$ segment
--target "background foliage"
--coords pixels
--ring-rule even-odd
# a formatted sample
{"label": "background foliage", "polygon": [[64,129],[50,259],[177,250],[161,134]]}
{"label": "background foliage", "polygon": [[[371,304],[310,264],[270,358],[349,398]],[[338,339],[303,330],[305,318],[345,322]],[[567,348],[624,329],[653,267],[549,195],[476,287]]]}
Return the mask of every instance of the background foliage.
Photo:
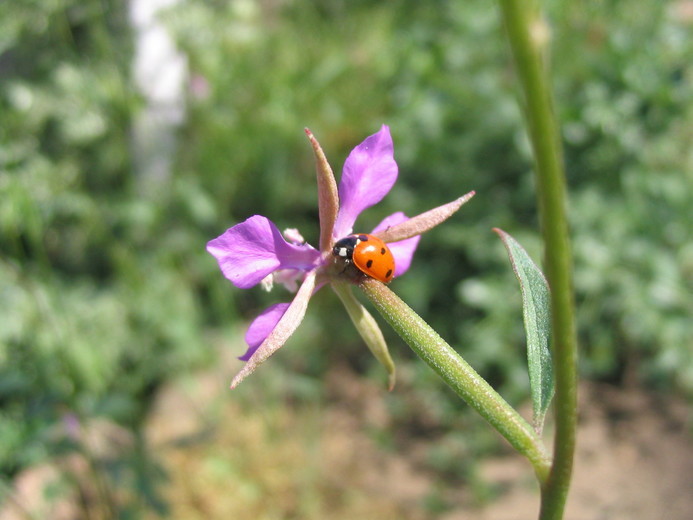
{"label": "background foliage", "polygon": [[[383,204],[366,213],[360,224],[366,230],[397,209],[413,215],[475,188],[477,195],[454,219],[424,237],[410,274],[391,286],[513,402],[525,400],[528,392],[519,292],[501,244],[489,229],[498,226],[513,234],[537,260],[541,259],[528,151],[498,12],[486,2],[328,2],[182,1],[163,17],[188,61],[186,118],[179,132],[172,175],[154,191],[142,189],[132,157],[131,125],[145,104],[132,79],[133,39],[124,4],[116,1],[53,0],[48,2],[2,2],[0,12],[0,468],[6,476],[74,446],[56,441],[55,430],[71,418],[104,417],[138,433],[154,392],[162,383],[214,360],[213,337],[231,338],[237,323],[285,295],[236,290],[222,278],[203,244],[229,226],[259,212],[283,227],[298,227],[309,242],[317,243],[317,214],[312,155],[301,129],[311,127],[338,173],[349,150],[385,122],[391,126],[401,177]],[[635,11],[625,3],[603,2],[577,6],[549,1],[556,93],[568,168],[583,376],[618,382],[626,380],[690,394],[693,389],[691,334],[693,271],[690,213],[693,202],[693,95],[690,3],[645,1]],[[384,379],[333,297],[325,291],[312,306],[306,327],[274,361],[294,398],[316,398],[325,368],[341,362]],[[399,426],[431,435],[411,416],[425,407],[446,449],[431,452],[431,465],[465,476],[466,466],[453,468],[450,455],[467,442],[478,457],[493,445],[450,393],[388,332],[405,386],[412,384],[425,404],[415,405],[396,392],[386,398]],[[470,433],[463,440],[449,432],[463,427]],[[134,473],[149,471],[134,463]]]}

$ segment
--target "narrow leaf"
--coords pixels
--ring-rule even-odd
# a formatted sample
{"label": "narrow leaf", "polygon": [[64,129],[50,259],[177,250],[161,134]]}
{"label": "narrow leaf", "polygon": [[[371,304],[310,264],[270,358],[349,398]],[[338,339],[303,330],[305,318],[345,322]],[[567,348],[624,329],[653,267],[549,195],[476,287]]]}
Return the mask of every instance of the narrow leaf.
{"label": "narrow leaf", "polygon": [[527,352],[531,395],[533,403],[533,424],[537,433],[541,433],[546,412],[554,393],[553,367],[549,347],[551,329],[549,288],[546,280],[540,269],[531,259],[527,253],[513,237],[498,228],[493,229],[500,236],[506,248],[514,271],[520,283],[523,303],[523,315],[527,341]]}

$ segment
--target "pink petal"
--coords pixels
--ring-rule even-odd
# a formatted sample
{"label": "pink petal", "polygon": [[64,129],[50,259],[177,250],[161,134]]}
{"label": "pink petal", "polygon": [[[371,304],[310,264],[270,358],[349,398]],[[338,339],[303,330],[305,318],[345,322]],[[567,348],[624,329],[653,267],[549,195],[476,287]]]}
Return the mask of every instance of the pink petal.
{"label": "pink petal", "polygon": [[310,270],[319,262],[320,253],[308,245],[295,245],[286,242],[277,227],[266,217],[255,215],[245,221],[230,228],[222,235],[208,242],[206,250],[216,258],[225,277],[239,288],[250,288],[258,283],[269,274],[278,269],[293,269]]}
{"label": "pink petal", "polygon": [[284,344],[298,327],[304,318],[308,303],[313,293],[316,283],[316,269],[308,272],[304,281],[295,297],[268,336],[256,350],[242,369],[234,378],[231,384],[231,388],[235,388],[242,380],[253,372],[262,363]]}
{"label": "pink petal", "polygon": [[266,309],[252,321],[245,335],[245,340],[248,345],[246,353],[237,359],[248,361],[253,354],[272,331],[286,311],[290,304],[288,303],[279,303],[271,306]]}
{"label": "pink petal", "polygon": [[[400,276],[406,272],[410,267],[417,246],[421,237],[419,235],[397,242],[387,243],[395,259],[395,277]],[[373,234],[384,231],[393,226],[409,220],[409,219],[403,212],[397,212],[387,217],[373,230]]]}
{"label": "pink petal", "polygon": [[352,151],[345,162],[338,190],[340,207],[332,236],[337,239],[352,233],[354,223],[361,212],[382,200],[385,195],[390,191],[398,176],[398,168],[393,156],[393,145],[388,125],[383,125],[379,132],[367,138]]}

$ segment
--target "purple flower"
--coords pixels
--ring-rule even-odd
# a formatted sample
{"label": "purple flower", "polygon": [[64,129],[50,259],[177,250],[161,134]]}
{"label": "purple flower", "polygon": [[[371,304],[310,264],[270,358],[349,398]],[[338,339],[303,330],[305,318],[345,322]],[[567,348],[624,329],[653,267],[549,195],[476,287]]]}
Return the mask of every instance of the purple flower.
{"label": "purple flower", "polygon": [[[296,229],[285,230],[284,235],[266,216],[254,215],[207,243],[207,249],[217,260],[224,276],[237,287],[244,289],[260,284],[269,289],[276,281],[297,292],[291,302],[275,304],[263,311],[251,324],[245,337],[249,349],[239,358],[248,362],[231,383],[232,389],[287,341],[302,320],[311,296],[325,284],[331,284],[344,303],[363,338],[379,360],[389,369],[391,387],[394,381],[394,368],[380,331],[372,318],[344,286],[350,279],[344,273],[343,260],[332,255],[332,246],[336,241],[353,232],[354,225],[361,212],[382,200],[396,182],[398,168],[393,156],[393,145],[388,126],[383,125],[380,131],[365,140],[351,152],[345,162],[341,179],[338,187],[321,147],[310,131],[305,130],[316,155],[320,228],[319,250],[307,244]],[[371,233],[387,243],[395,259],[395,277],[408,271],[421,234],[449,217],[475,193],[471,192],[457,200],[410,219],[401,211],[388,216]]]}

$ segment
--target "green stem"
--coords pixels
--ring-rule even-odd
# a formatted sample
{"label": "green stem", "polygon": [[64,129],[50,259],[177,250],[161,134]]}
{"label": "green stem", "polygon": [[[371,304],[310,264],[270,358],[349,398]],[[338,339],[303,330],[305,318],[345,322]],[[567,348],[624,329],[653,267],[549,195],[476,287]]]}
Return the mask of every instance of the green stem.
{"label": "green stem", "polygon": [[519,78],[524,94],[524,106],[536,163],[536,178],[539,213],[544,243],[545,269],[551,292],[552,334],[555,383],[555,430],[553,463],[548,479],[542,487],[541,520],[557,520],[562,518],[571,478],[576,438],[577,414],[577,344],[575,328],[572,277],[572,257],[565,208],[565,179],[558,128],[554,114],[550,86],[544,62],[544,48],[548,38],[548,30],[540,15],[535,2],[519,0],[501,0],[503,15]]}
{"label": "green stem", "polygon": [[373,279],[367,278],[361,282],[360,286],[382,315],[415,352],[422,359],[466,402],[478,412],[508,440],[512,446],[529,459],[540,481],[545,483],[551,463],[541,440],[530,425],[451,347],[419,316],[385,285]]}

